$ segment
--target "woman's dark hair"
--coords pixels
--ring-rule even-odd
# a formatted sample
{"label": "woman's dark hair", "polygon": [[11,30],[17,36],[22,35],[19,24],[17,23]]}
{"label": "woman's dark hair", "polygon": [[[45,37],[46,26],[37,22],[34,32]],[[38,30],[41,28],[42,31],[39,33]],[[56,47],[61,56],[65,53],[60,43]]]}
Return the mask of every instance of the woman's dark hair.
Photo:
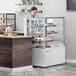
{"label": "woman's dark hair", "polygon": [[36,7],[32,7],[30,10],[30,11],[37,10],[37,8]]}

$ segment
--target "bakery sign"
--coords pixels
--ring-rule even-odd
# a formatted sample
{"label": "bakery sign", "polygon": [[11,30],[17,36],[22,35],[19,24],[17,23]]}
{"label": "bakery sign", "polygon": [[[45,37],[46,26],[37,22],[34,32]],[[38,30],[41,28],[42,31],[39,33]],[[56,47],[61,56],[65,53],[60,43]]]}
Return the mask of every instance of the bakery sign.
{"label": "bakery sign", "polygon": [[67,0],[67,10],[70,11],[76,11],[76,0]]}

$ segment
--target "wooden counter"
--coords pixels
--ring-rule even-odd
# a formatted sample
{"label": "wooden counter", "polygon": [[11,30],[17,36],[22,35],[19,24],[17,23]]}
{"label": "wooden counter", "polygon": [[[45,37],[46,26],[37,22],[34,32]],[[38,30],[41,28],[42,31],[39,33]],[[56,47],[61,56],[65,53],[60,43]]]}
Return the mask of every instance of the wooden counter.
{"label": "wooden counter", "polygon": [[14,67],[20,67],[28,65],[31,65],[32,63],[32,37],[18,36],[10,36],[12,37],[5,36],[1,36],[0,34],[0,66],[13,68]]}

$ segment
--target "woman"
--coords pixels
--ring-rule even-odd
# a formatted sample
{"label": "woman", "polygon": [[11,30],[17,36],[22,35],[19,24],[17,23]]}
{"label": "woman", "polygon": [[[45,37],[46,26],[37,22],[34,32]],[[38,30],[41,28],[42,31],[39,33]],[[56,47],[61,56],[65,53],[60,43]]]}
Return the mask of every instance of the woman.
{"label": "woman", "polygon": [[36,7],[32,7],[29,11],[29,13],[28,11],[25,15],[25,17],[36,17],[37,15],[37,8]]}

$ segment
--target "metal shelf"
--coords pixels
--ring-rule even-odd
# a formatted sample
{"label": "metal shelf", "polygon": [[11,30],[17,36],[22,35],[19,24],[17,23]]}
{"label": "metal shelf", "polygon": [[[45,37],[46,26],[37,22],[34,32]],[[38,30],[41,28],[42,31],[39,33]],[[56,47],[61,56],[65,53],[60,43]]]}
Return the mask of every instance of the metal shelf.
{"label": "metal shelf", "polygon": [[40,3],[36,2],[38,3],[30,3],[22,4],[24,3],[14,4],[17,5],[21,6],[30,5],[41,5],[42,7],[43,3],[42,2]]}

